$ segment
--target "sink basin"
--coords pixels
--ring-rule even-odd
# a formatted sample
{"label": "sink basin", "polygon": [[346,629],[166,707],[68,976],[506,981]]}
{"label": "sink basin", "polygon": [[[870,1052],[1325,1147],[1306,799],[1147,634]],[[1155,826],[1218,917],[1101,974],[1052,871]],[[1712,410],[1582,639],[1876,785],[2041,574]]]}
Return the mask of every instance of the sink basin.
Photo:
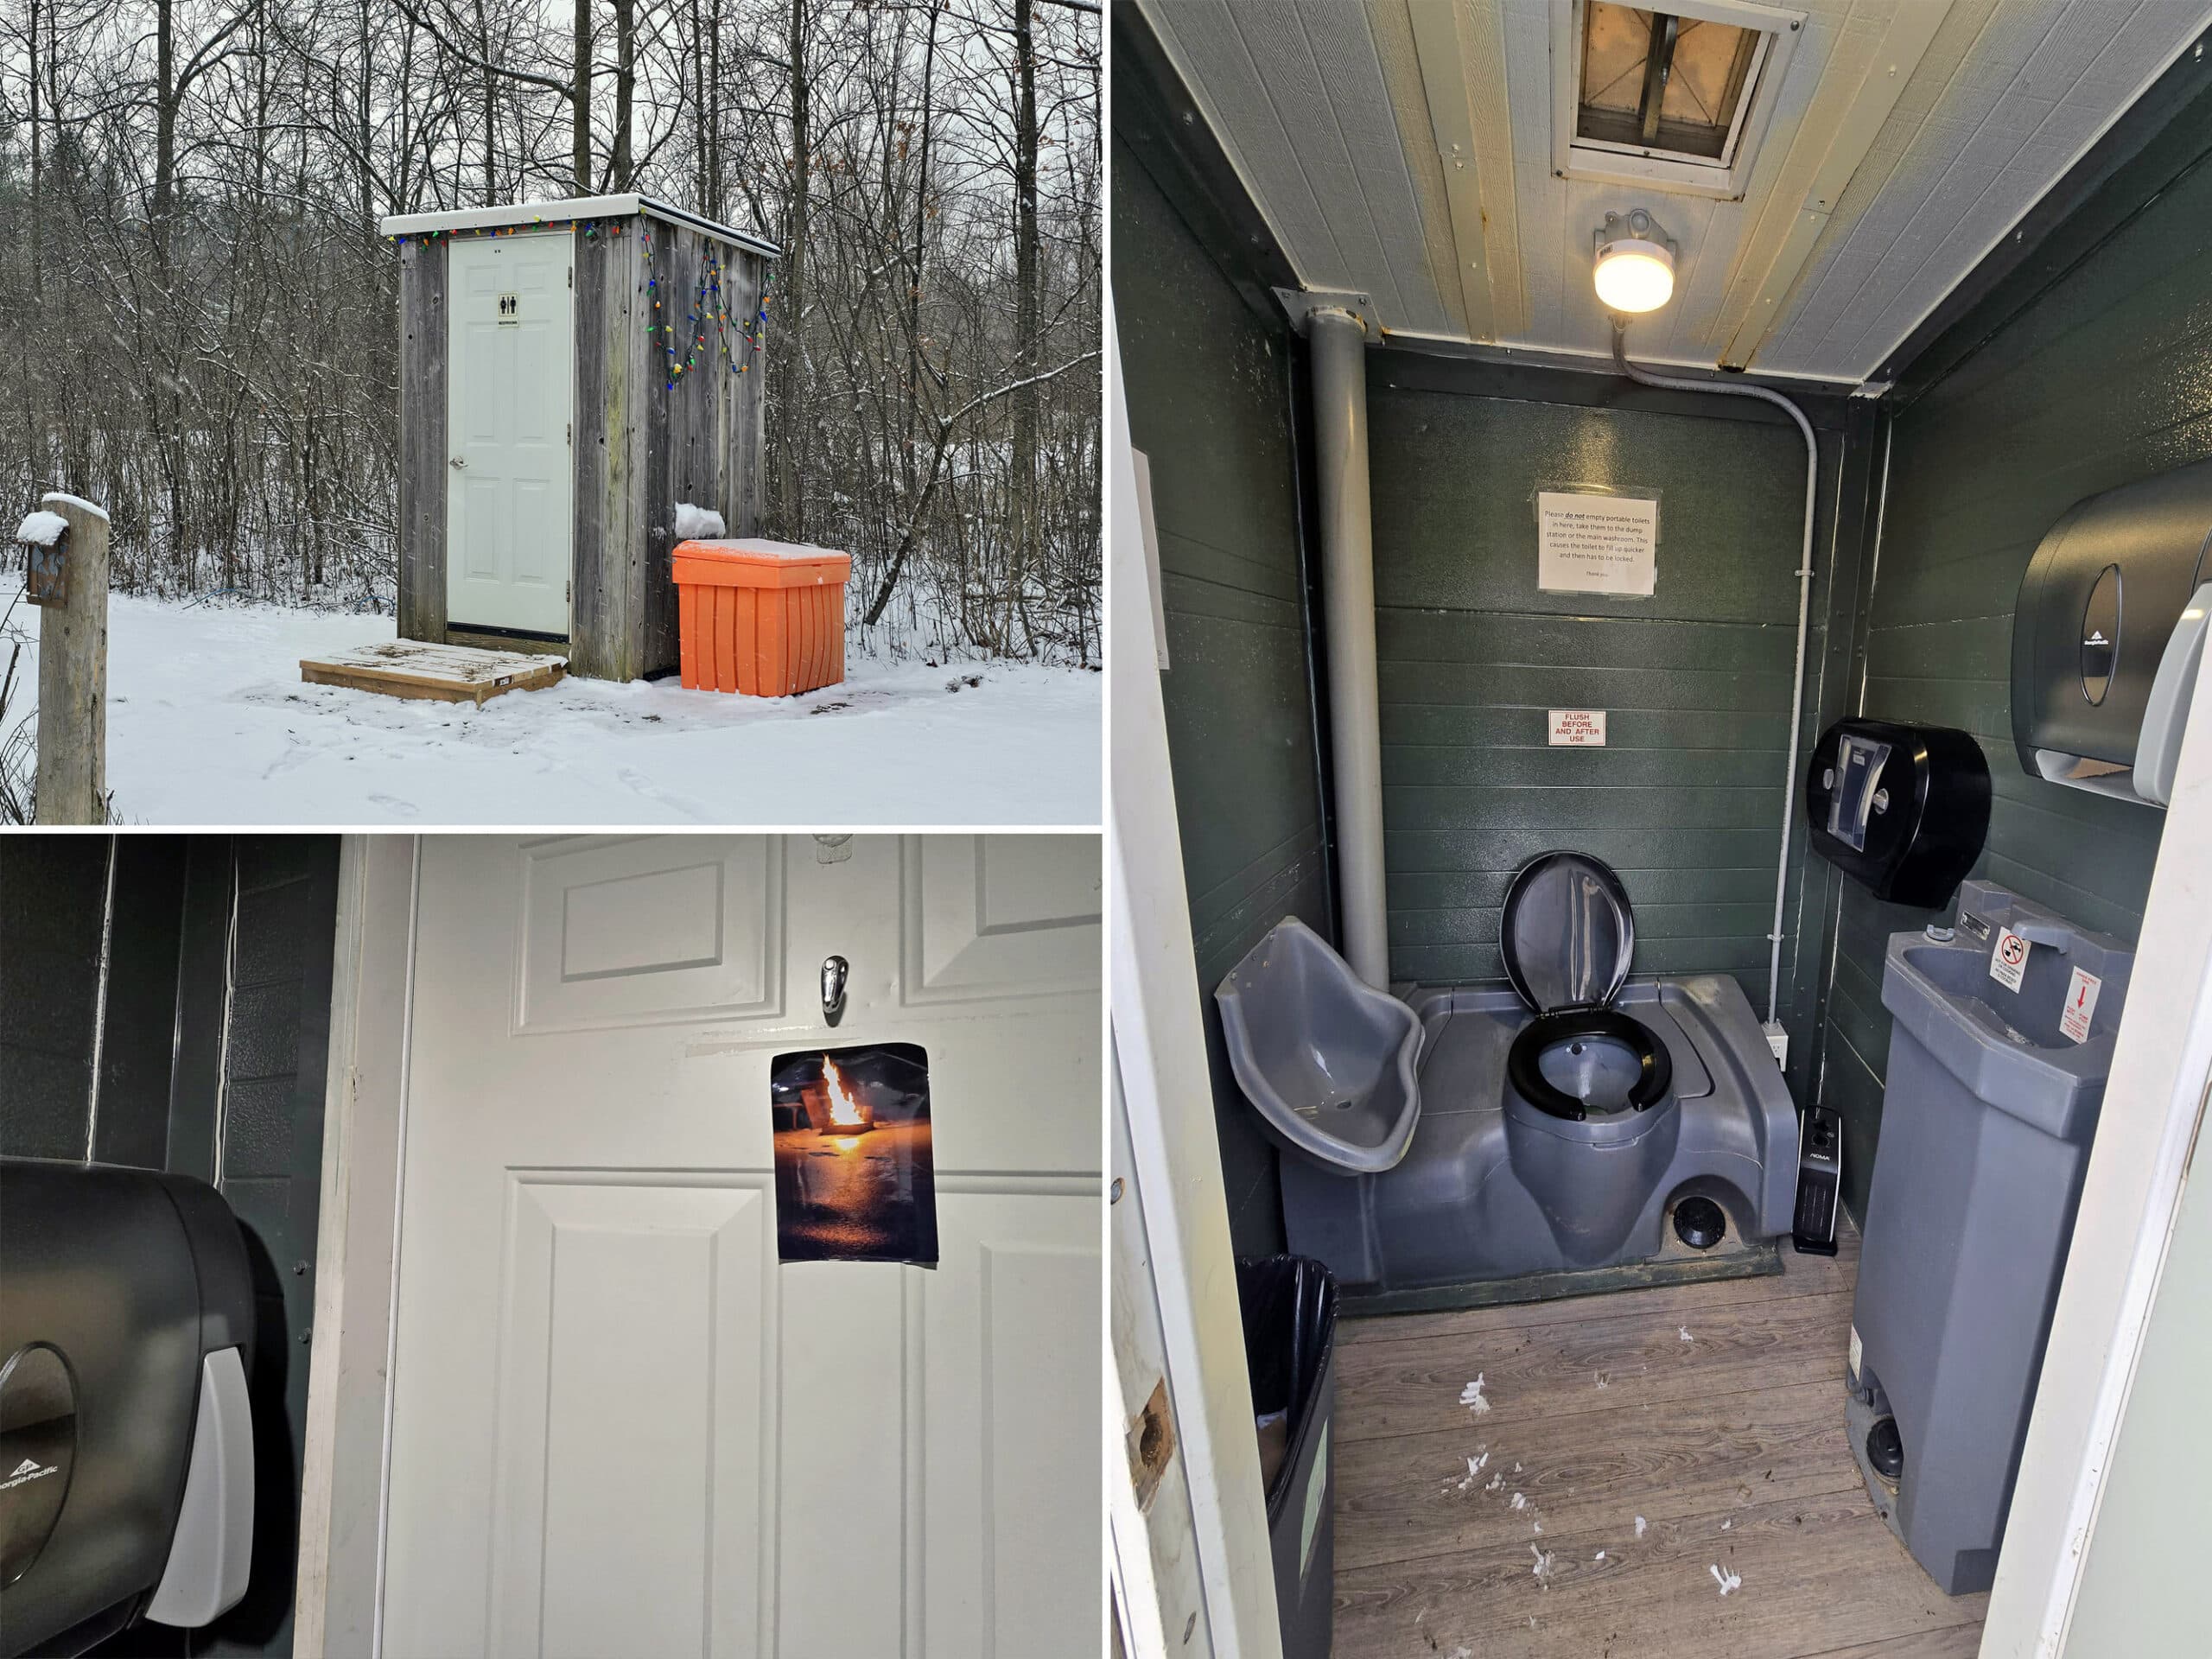
{"label": "sink basin", "polygon": [[[1881,993],[1884,1007],[1975,1098],[2063,1139],[2082,1132],[2093,1117],[2111,1058],[2133,953],[2120,941],[2074,925],[2009,893],[1978,880],[1961,885],[1961,913],[1986,925],[1980,932],[1962,925],[1950,941],[1936,941],[1916,932],[1891,936]],[[1987,971],[1997,929],[2005,927],[2036,930],[2019,990],[2009,989]],[[2094,975],[2102,987],[2084,1043],[2064,1035],[2059,1022],[2075,969]]]}
{"label": "sink basin", "polygon": [[[1950,938],[1901,931],[1889,938],[1881,1001],[1892,1015],[1853,1303],[1846,1420],[1874,1507],[1944,1592],[1955,1595],[1986,1590],[1993,1577],[2135,961],[2132,948],[1987,880],[1961,883]],[[2029,944],[2017,990],[1991,976],[1988,967],[2006,929]],[[1878,1419],[1893,1427],[1903,1460],[1892,1464],[1871,1442]],[[2069,1006],[2088,1015],[2079,1043],[2060,1028]],[[2084,975],[2101,987],[2092,1006]]]}
{"label": "sink basin", "polygon": [[[2056,995],[2032,997],[2024,981],[2022,993],[2008,994],[1989,974],[1986,950],[1961,950],[1954,946],[1929,944],[1904,946],[1901,957],[1907,969],[1921,976],[1960,1013],[1988,1032],[2023,1048],[2063,1052],[2076,1046],[2059,1032]],[[2001,1013],[1984,994],[1986,990],[2012,1006]]]}
{"label": "sink basin", "polygon": [[1324,1167],[1344,1174],[1376,1174],[1397,1166],[1411,1142],[1420,1109],[1416,1067],[1423,1034],[1418,1018],[1405,1003],[1364,983],[1326,943],[1296,918],[1286,918],[1255,946],[1215,990],[1231,1066],[1242,1090],[1278,1142]]}

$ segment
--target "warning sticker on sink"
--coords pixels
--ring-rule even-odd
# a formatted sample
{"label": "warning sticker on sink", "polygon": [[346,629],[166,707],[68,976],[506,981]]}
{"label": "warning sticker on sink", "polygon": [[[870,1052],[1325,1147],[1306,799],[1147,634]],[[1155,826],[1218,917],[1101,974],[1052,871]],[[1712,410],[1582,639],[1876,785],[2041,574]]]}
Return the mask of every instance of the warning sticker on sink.
{"label": "warning sticker on sink", "polygon": [[2009,929],[2000,929],[1990,958],[1989,976],[2011,991],[2020,990],[2031,942]]}
{"label": "warning sticker on sink", "polygon": [[2063,1034],[2077,1044],[2086,1042],[2090,1035],[2091,1023],[2101,986],[2101,978],[2076,967],[2073,971],[2068,988],[2066,1005],[2060,1018],[2060,1028]]}

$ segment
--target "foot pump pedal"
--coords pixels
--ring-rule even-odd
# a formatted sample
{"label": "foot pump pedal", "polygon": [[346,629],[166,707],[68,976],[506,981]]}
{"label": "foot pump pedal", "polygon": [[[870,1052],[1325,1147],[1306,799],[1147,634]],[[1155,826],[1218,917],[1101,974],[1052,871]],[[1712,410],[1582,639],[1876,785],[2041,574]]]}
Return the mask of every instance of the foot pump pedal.
{"label": "foot pump pedal", "polygon": [[1798,1252],[1827,1255],[1836,1255],[1835,1236],[1840,1193],[1841,1159],[1840,1118],[1830,1109],[1814,1105],[1804,1111],[1801,1127],[1801,1152],[1793,1227],[1793,1242]]}

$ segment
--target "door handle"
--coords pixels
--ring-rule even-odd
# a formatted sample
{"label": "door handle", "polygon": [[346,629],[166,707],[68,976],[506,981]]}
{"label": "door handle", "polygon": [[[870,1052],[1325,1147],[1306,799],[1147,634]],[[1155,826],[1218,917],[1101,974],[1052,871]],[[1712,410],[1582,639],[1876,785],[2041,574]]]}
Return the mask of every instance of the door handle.
{"label": "door handle", "polygon": [[826,1024],[834,1028],[840,1023],[846,1007],[846,986],[849,975],[849,963],[843,957],[833,954],[823,958],[820,972],[820,992],[822,1009]]}
{"label": "door handle", "polygon": [[467,464],[465,457],[455,456],[450,459],[449,464],[451,467],[456,470],[465,469]]}

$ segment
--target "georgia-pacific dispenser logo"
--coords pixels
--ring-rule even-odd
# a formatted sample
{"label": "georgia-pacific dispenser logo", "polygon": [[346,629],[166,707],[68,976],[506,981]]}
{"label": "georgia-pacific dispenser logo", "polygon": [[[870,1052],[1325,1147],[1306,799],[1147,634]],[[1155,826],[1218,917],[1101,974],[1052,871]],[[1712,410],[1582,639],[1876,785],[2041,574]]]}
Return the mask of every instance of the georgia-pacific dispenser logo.
{"label": "georgia-pacific dispenser logo", "polygon": [[26,1458],[12,1471],[5,1480],[0,1480],[0,1491],[10,1490],[31,1481],[57,1472],[58,1465],[41,1465],[33,1459]]}

